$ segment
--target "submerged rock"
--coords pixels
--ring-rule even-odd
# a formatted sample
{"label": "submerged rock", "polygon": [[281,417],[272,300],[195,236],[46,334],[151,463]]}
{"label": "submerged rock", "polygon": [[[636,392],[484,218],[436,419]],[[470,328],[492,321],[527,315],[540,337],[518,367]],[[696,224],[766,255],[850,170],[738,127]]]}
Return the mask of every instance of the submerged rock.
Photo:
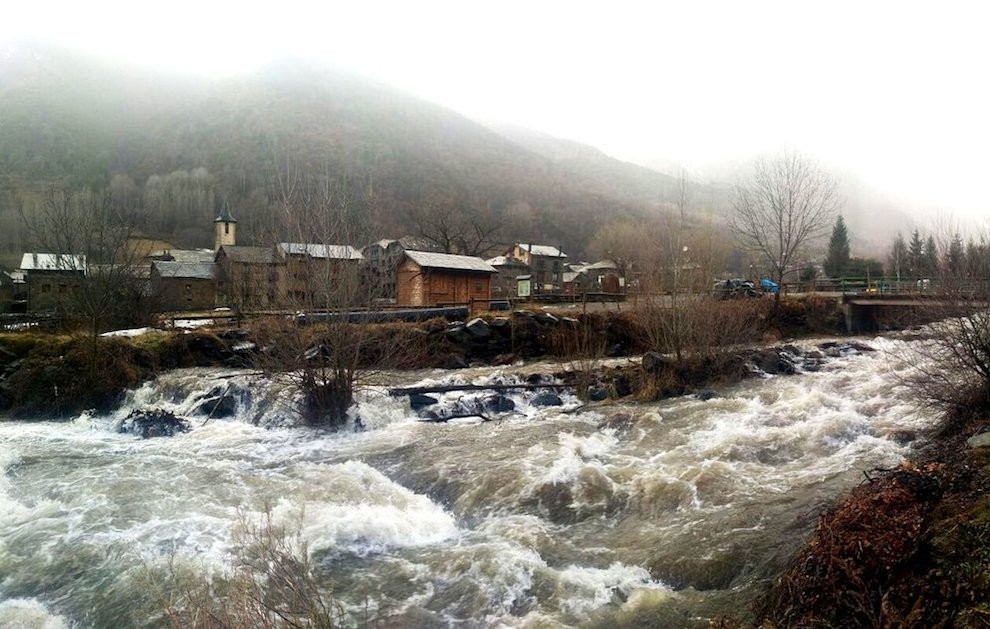
{"label": "submerged rock", "polygon": [[187,432],[192,428],[187,420],[169,411],[161,409],[135,409],[121,423],[118,428],[119,433],[129,433],[146,439],[154,437],[170,437],[182,432]]}
{"label": "submerged rock", "polygon": [[205,398],[196,406],[192,412],[193,415],[197,415],[208,416],[214,418],[223,418],[230,417],[236,414],[237,406],[237,399],[232,395],[225,395]]}
{"label": "submerged rock", "polygon": [[416,410],[429,406],[437,404],[440,401],[434,397],[422,394],[414,393],[409,396],[409,400],[411,409]]}
{"label": "submerged rock", "polygon": [[484,401],[483,405],[484,409],[490,413],[502,414],[511,412],[515,410],[515,404],[513,400],[502,394],[497,394],[487,397]]}
{"label": "submerged rock", "polygon": [[559,406],[563,405],[563,401],[560,396],[552,392],[541,392],[532,397],[531,402],[530,400],[531,405],[538,407],[555,406]]}
{"label": "submerged rock", "polygon": [[623,430],[632,426],[635,424],[635,420],[631,414],[627,412],[618,412],[610,415],[601,422],[598,427],[601,429],[606,428],[610,428],[619,430]]}
{"label": "submerged rock", "polygon": [[605,387],[601,386],[593,386],[588,389],[588,397],[589,401],[597,402],[606,400],[608,397],[608,391]]}

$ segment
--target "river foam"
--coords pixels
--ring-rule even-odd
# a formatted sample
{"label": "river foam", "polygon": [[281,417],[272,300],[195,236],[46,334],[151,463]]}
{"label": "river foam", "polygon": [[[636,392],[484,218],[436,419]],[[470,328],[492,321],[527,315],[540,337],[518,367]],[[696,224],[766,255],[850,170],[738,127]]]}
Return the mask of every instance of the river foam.
{"label": "river foam", "polygon": [[[365,428],[337,433],[287,427],[286,387],[249,373],[200,369],[175,371],[130,393],[126,406],[110,416],[85,414],[72,423],[0,423],[0,619],[21,617],[78,626],[155,625],[155,608],[141,587],[143,571],[175,561],[207,580],[239,557],[237,528],[269,518],[310,550],[321,582],[354,616],[396,626],[637,626],[646,618],[661,618],[666,626],[703,626],[713,610],[731,611],[810,529],[817,509],[860,479],[862,469],[893,464],[911,448],[890,434],[930,427],[932,418],[914,410],[896,372],[910,367],[891,358],[903,341],[876,339],[880,352],[844,355],[826,362],[818,372],[758,379],[723,388],[709,401],[686,397],[649,405],[616,403],[582,410],[573,395],[563,395],[564,407],[535,407],[526,391],[508,394],[517,411],[499,422],[423,423],[404,397],[391,397],[384,382],[359,392],[354,415]],[[218,389],[237,398],[231,417],[193,420],[193,431],[172,438],[142,440],[115,432],[116,423],[136,406],[156,406],[187,415]],[[396,375],[388,385],[504,381],[520,377],[502,369],[472,369],[461,375],[444,372]],[[471,401],[456,392],[437,395],[439,408],[460,409]]]}

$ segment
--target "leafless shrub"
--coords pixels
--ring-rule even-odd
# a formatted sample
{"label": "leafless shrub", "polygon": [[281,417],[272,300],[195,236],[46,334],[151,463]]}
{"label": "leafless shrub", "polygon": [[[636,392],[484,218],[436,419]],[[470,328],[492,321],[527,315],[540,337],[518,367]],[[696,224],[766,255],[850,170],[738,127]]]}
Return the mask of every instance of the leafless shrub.
{"label": "leafless shrub", "polygon": [[725,356],[730,349],[741,344],[759,340],[761,333],[761,322],[768,316],[770,301],[762,299],[719,300],[707,295],[671,295],[665,300],[648,300],[639,312],[641,326],[645,337],[644,344],[654,351],[671,354],[677,363],[682,363],[689,360],[716,363]]}
{"label": "leafless shrub", "polygon": [[146,567],[144,577],[168,625],[176,629],[252,628],[267,629],[285,628],[331,629],[345,625],[344,608],[333,598],[332,592],[320,585],[306,546],[298,534],[274,524],[270,509],[266,509],[260,522],[252,523],[244,516],[235,530],[234,540],[237,556],[233,565],[211,580],[204,579],[195,570],[180,565],[172,555],[163,568]]}
{"label": "leafless shrub", "polygon": [[569,369],[575,374],[575,385],[577,396],[584,401],[588,401],[588,391],[597,379],[597,371],[601,365],[601,359],[605,354],[608,335],[605,318],[586,315],[582,315],[575,320],[565,320],[548,335],[548,345],[551,353],[567,361]]}
{"label": "leafless shrub", "polygon": [[943,282],[938,290],[920,310],[919,315],[930,321],[924,328],[924,337],[904,346],[904,359],[914,368],[907,378],[920,403],[955,415],[967,414],[984,409],[990,402],[990,311],[987,307],[987,292],[964,282]]}

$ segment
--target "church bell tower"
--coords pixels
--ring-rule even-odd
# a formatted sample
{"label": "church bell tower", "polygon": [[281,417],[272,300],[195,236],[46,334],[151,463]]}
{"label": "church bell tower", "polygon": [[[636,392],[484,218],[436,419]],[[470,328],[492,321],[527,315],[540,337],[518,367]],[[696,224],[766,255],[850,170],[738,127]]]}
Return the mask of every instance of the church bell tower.
{"label": "church bell tower", "polygon": [[215,220],[215,250],[219,250],[220,246],[234,246],[236,243],[236,220],[230,213],[225,204]]}

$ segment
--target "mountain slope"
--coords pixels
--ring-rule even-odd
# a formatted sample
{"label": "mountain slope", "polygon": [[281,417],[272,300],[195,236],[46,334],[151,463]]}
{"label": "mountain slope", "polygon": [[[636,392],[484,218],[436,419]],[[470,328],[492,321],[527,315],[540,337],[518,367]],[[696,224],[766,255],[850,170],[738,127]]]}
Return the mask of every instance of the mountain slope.
{"label": "mountain slope", "polygon": [[[271,221],[272,182],[287,161],[308,172],[328,173],[355,195],[370,224],[369,239],[412,231],[411,210],[433,204],[447,204],[497,217],[505,223],[504,240],[520,238],[558,244],[579,255],[602,220],[645,213],[657,206],[656,188],[668,177],[603,156],[556,161],[448,110],[364,79],[294,62],[278,64],[249,76],[211,81],[120,68],[55,49],[22,48],[0,60],[0,225],[14,235],[14,216],[21,203],[49,185],[100,185],[111,177],[118,196],[155,209],[146,231],[188,247],[208,244],[210,223],[217,204],[225,201],[245,224],[244,236],[260,240]],[[8,236],[0,244],[7,252],[25,246],[23,237]]]}

